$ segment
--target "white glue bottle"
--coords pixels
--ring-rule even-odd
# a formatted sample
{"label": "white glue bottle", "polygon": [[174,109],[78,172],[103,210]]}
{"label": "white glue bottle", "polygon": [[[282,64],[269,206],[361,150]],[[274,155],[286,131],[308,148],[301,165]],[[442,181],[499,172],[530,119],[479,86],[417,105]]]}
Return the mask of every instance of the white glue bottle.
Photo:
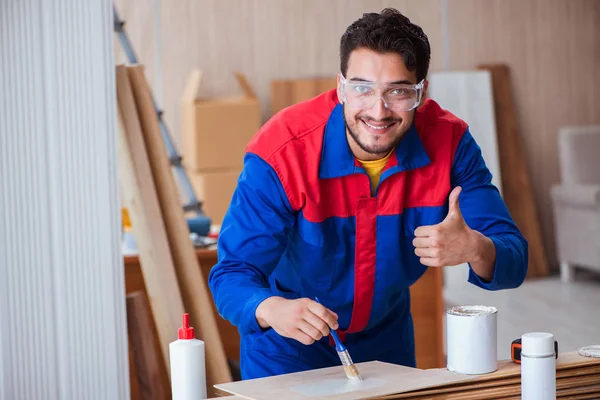
{"label": "white glue bottle", "polygon": [[551,333],[537,332],[522,334],[521,365],[521,400],[556,400],[556,364],[555,343],[554,337]]}
{"label": "white glue bottle", "polygon": [[183,314],[183,326],[178,329],[178,340],[169,343],[171,386],[172,400],[198,400],[207,398],[205,364],[205,345],[203,341],[194,338],[194,328],[189,326],[189,314]]}

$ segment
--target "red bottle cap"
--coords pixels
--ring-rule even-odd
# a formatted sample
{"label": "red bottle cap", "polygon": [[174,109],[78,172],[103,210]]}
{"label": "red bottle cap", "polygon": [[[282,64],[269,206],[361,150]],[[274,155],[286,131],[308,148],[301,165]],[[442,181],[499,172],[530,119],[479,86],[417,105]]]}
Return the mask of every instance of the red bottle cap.
{"label": "red bottle cap", "polygon": [[189,314],[184,312],[183,317],[183,325],[182,327],[178,329],[178,339],[183,340],[187,340],[194,339],[194,328],[189,326]]}

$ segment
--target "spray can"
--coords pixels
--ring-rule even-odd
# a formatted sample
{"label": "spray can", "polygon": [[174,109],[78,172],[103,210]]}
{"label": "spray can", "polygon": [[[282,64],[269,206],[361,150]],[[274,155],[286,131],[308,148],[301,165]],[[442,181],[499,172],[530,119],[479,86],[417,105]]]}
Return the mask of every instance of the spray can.
{"label": "spray can", "polygon": [[185,313],[183,316],[183,322],[182,327],[178,329],[178,339],[169,344],[170,368],[172,400],[198,400],[207,398],[205,362],[205,345],[203,341],[194,338],[194,328],[189,326],[189,314]]}
{"label": "spray can", "polygon": [[533,332],[522,335],[521,366],[521,396],[522,400],[556,400],[556,358],[554,341],[554,337],[551,333],[537,332]]}

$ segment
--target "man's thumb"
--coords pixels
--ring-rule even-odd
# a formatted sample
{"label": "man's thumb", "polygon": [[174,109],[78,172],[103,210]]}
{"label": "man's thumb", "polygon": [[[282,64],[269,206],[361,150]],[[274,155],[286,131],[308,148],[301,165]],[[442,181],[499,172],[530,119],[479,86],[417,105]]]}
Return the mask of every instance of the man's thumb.
{"label": "man's thumb", "polygon": [[452,191],[449,196],[449,203],[448,216],[453,215],[461,215],[461,212],[459,206],[459,195],[462,189],[460,186],[456,186]]}

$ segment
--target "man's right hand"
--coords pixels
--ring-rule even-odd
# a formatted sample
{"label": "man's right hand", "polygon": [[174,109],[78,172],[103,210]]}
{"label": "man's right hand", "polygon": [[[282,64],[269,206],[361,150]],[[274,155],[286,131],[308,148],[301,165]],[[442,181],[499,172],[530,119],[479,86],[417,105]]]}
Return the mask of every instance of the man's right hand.
{"label": "man's right hand", "polygon": [[260,326],[265,329],[269,327],[273,328],[276,332],[282,336],[294,339],[308,346],[323,337],[329,335],[329,329],[338,329],[338,315],[315,301],[305,298],[291,300],[276,296],[267,299],[260,303],[256,310],[255,316]]}

